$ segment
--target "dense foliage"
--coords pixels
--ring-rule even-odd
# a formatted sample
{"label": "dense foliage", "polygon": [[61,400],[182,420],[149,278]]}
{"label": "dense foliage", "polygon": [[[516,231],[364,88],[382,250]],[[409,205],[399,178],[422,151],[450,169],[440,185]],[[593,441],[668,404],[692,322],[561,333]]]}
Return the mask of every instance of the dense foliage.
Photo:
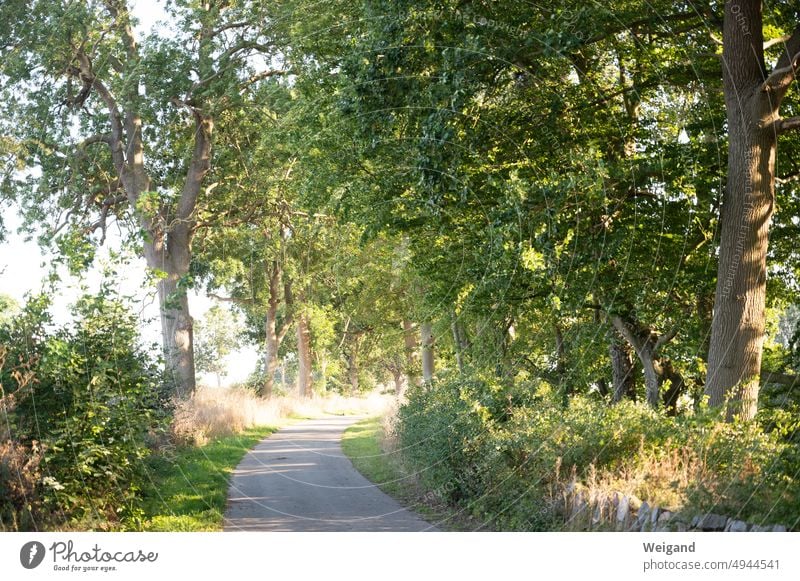
{"label": "dense foliage", "polygon": [[396,427],[399,444],[410,472],[420,475],[423,487],[433,493],[436,500],[461,506],[492,530],[551,530],[563,527],[567,516],[561,503],[566,489],[576,483],[604,492],[618,491],[682,513],[687,520],[706,512],[726,514],[761,525],[780,523],[796,527],[800,517],[797,501],[800,491],[796,476],[800,461],[796,441],[797,425],[779,427],[765,416],[766,430],[758,424],[725,424],[716,412],[706,410],[690,417],[672,418],[630,401],[611,407],[595,397],[576,396],[566,411],[547,388],[533,391],[539,394],[511,404],[513,396],[495,383],[454,379],[437,384],[435,389],[414,389],[409,395],[409,402],[400,409]]}
{"label": "dense foliage", "polygon": [[[450,0],[164,1],[166,22],[147,31],[136,23],[138,4],[121,0],[7,0],[0,22],[0,157],[0,202],[17,204],[24,228],[74,273],[87,269],[113,229],[142,256],[158,293],[163,341],[162,377],[138,344],[136,323],[107,291],[77,303],[74,324],[55,330],[48,324],[46,299],[33,299],[19,312],[0,296],[6,432],[0,435],[3,475],[23,471],[31,477],[6,485],[0,499],[14,526],[43,509],[76,519],[136,517],[137,469],[159,427],[167,391],[188,399],[195,388],[195,368],[225,376],[222,360],[242,337],[260,352],[250,386],[263,399],[285,394],[359,393],[376,387],[408,395],[397,429],[411,465],[448,501],[464,503],[502,528],[547,528],[554,517],[554,487],[569,477],[635,493],[680,508],[716,508],[796,526],[798,396],[798,190],[800,14],[795,2],[630,0],[588,4],[577,0],[546,4]],[[220,303],[202,323],[194,324],[188,290],[204,291]],[[223,303],[243,317],[233,330]],[[736,15],[747,13],[748,29],[736,27]]]}
{"label": "dense foliage", "polygon": [[[20,479],[30,479],[22,496],[2,494],[3,527],[21,524],[26,528],[81,523],[81,527],[135,518],[144,475],[142,460],[150,454],[150,448],[166,427],[167,409],[161,373],[138,341],[138,322],[119,298],[105,288],[99,295],[82,297],[75,307],[75,323],[54,330],[47,320],[47,297],[32,298],[19,315],[0,328],[0,342],[6,357],[1,379],[9,438],[4,444],[2,487],[20,486]],[[21,448],[32,455],[26,465],[8,465]],[[27,514],[27,521],[18,516]]]}

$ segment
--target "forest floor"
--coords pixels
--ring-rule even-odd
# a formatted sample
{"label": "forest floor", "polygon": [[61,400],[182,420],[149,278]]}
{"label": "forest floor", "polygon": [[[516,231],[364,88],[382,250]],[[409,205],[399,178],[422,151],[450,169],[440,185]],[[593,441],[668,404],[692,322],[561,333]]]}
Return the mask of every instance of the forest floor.
{"label": "forest floor", "polygon": [[234,472],[229,489],[224,528],[229,531],[433,531],[435,527],[402,506],[359,473],[342,450],[341,441],[344,430],[364,417],[337,417],[332,416],[293,424],[263,440],[247,454]]}

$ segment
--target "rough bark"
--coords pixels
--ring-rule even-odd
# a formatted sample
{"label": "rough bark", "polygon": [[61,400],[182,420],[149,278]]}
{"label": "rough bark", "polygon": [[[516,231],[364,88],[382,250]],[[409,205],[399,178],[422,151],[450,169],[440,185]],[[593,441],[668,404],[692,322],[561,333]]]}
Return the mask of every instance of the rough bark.
{"label": "rough bark", "polygon": [[780,104],[794,78],[800,51],[800,26],[785,45],[784,52],[771,74],[767,74],[763,51],[762,4],[760,0],[732,0],[725,4],[722,65],[729,140],[727,185],[722,204],[718,273],[708,359],[708,370],[705,391],[712,406],[727,405],[727,418],[752,419],[756,414],[765,325],[766,265],[769,228],[774,206],[775,166],[778,132],[792,128],[785,125],[778,114]]}
{"label": "rough bark", "polygon": [[673,416],[677,415],[677,403],[679,396],[686,390],[685,382],[682,376],[674,367],[671,361],[666,360],[661,363],[661,370],[660,374],[663,379],[670,382],[669,387],[663,394],[663,402],[668,415]]}
{"label": "rough bark", "polygon": [[426,384],[432,382],[435,373],[434,362],[434,344],[435,340],[433,335],[431,323],[425,322],[420,325],[421,341],[421,353],[423,376],[423,380]]}
{"label": "rough bark", "polygon": [[267,398],[272,397],[274,386],[274,378],[278,365],[278,354],[279,344],[277,338],[276,319],[275,321],[276,313],[269,306],[265,318],[265,333],[264,356],[264,379],[259,389],[259,396]]}
{"label": "rough bark", "polygon": [[162,337],[167,377],[173,386],[178,397],[188,397],[194,389],[195,383],[195,376],[193,342],[193,321],[189,313],[188,298],[185,292],[178,289],[178,282],[181,278],[174,271],[158,282],[158,295],[161,308],[161,319]]}
{"label": "rough bark", "polygon": [[392,374],[395,390],[395,394],[397,397],[401,397],[405,390],[405,377],[403,374],[401,369],[398,367],[392,369]]}
{"label": "rough bark", "polygon": [[560,387],[562,398],[562,403],[566,406],[569,402],[569,398],[572,392],[571,384],[567,375],[567,357],[565,341],[561,327],[557,322],[553,324],[554,331],[556,356],[555,377]]}
{"label": "rough bark", "polygon": [[359,374],[358,351],[358,346],[354,344],[347,354],[347,368],[349,387],[349,394],[352,395],[358,393],[359,387]]}
{"label": "rough bark", "polygon": [[309,320],[307,314],[300,314],[297,318],[296,330],[297,334],[298,370],[297,379],[297,388],[299,397],[310,397],[312,394],[312,363]]}
{"label": "rough bark", "polygon": [[617,403],[626,397],[634,401],[636,400],[636,383],[631,349],[628,344],[619,340],[615,337],[611,342],[609,346],[609,354],[611,362],[612,372],[612,403]]}
{"label": "rough bark", "polygon": [[612,315],[611,320],[615,328],[633,349],[642,365],[645,381],[647,403],[654,408],[658,408],[661,399],[660,391],[663,380],[662,360],[660,356],[661,348],[672,340],[677,335],[677,328],[661,336],[650,329],[633,322],[624,320],[620,315]]}
{"label": "rough bark", "polygon": [[468,342],[465,331],[461,322],[457,319],[457,315],[453,311],[452,315],[451,330],[453,338],[454,350],[459,373],[464,374],[465,370],[465,352],[468,348]]}
{"label": "rough bark", "polygon": [[404,341],[404,345],[407,382],[408,386],[420,384],[420,376],[418,371],[419,361],[419,340],[413,323],[409,320],[403,320],[402,322]]}
{"label": "rough bark", "polygon": [[286,308],[286,315],[282,325],[278,329],[277,320],[278,309],[281,301],[280,292],[280,283],[283,276],[282,269],[277,261],[273,261],[270,266],[269,279],[269,293],[265,323],[264,363],[265,375],[263,383],[260,388],[259,393],[262,397],[271,397],[273,392],[275,374],[278,367],[278,355],[280,346],[293,321],[291,310],[292,302],[291,283],[288,279],[284,279],[284,287],[283,291]]}

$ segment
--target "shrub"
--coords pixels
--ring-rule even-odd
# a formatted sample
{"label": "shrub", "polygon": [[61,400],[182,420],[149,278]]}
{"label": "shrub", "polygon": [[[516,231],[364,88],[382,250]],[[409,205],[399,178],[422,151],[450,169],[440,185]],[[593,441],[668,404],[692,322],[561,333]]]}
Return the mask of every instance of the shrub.
{"label": "shrub", "polygon": [[143,458],[150,452],[146,444],[149,436],[163,428],[166,418],[160,371],[139,344],[136,319],[112,292],[105,288],[97,295],[83,297],[74,308],[75,323],[50,333],[45,332],[46,301],[34,301],[2,331],[3,344],[20,356],[33,353],[37,358],[34,370],[37,381],[30,395],[9,415],[16,439],[24,443],[34,439],[41,441],[45,451],[40,466],[44,477],[41,488],[45,505],[55,523],[73,521],[106,523],[135,516]]}
{"label": "shrub", "polygon": [[12,440],[0,441],[0,531],[9,530],[13,531],[37,529],[36,523],[40,508],[40,483],[41,479],[40,464],[43,452],[35,441],[28,447]]}
{"label": "shrub", "polygon": [[724,424],[716,412],[702,411],[690,416],[674,418],[629,401],[612,406],[586,396],[573,396],[565,409],[559,396],[542,391],[520,396],[520,386],[501,386],[483,378],[453,379],[408,391],[408,402],[399,409],[395,425],[399,447],[411,469],[419,475],[423,485],[441,499],[464,507],[496,528],[515,530],[546,530],[559,526],[559,497],[571,479],[602,492],[618,491],[689,514],[714,511],[761,524],[780,523],[796,527],[800,516],[800,485],[796,476],[800,467],[800,453],[792,438],[796,437],[797,417],[791,413],[772,413],[764,418],[765,430],[759,422]]}

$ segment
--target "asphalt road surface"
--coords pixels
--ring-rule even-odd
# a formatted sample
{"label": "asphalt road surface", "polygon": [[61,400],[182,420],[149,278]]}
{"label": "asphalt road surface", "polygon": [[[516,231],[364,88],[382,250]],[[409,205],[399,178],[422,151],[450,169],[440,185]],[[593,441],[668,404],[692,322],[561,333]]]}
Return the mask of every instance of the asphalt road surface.
{"label": "asphalt road surface", "polygon": [[247,454],[234,472],[229,490],[224,525],[225,531],[342,531],[355,532],[398,531],[431,531],[435,528],[385,494],[357,471],[342,451],[340,443],[344,430],[362,418],[352,417],[330,417],[300,422],[283,429],[262,441]]}

